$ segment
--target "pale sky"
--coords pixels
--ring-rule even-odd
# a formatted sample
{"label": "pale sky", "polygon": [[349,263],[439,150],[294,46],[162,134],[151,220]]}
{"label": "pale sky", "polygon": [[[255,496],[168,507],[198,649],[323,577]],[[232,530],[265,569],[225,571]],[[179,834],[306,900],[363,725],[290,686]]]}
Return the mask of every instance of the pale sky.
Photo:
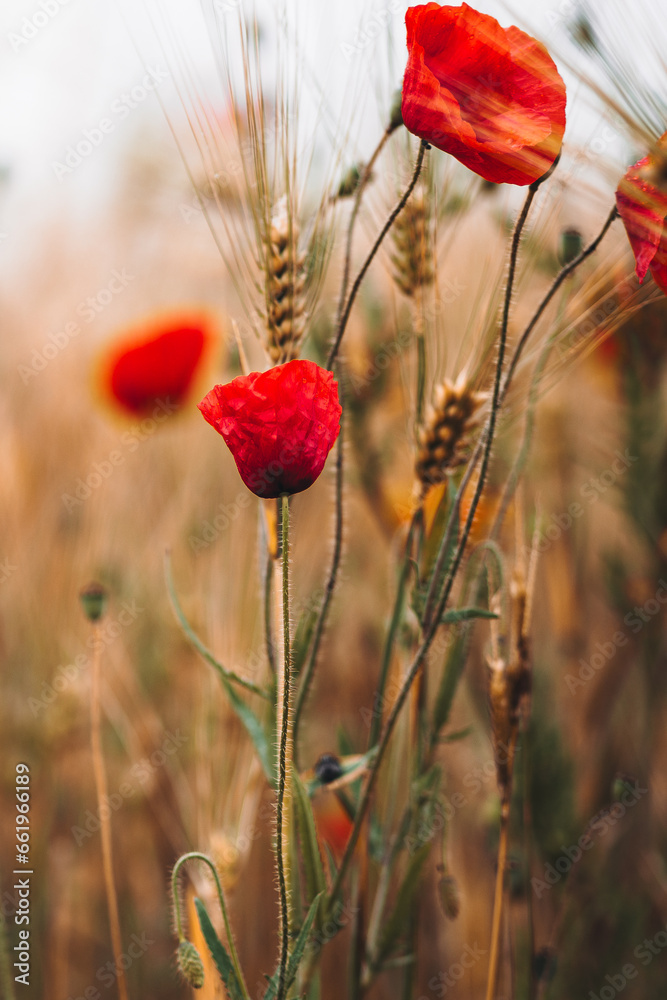
{"label": "pale sky", "polygon": [[[4,172],[0,192],[0,233],[25,226],[33,211],[42,217],[51,206],[81,213],[109,187],[115,166],[127,146],[148,126],[167,136],[167,128],[154,91],[177,117],[179,104],[173,83],[179,76],[177,61],[186,55],[196,68],[205,100],[220,108],[221,90],[210,54],[210,33],[201,12],[217,10],[218,22],[234,30],[241,0],[209,0],[201,6],[196,0],[46,0],[4,0],[0,8],[0,166]],[[305,79],[313,125],[341,121],[348,113],[351,122],[361,102],[366,124],[351,126],[350,143],[363,154],[375,144],[376,95],[399,85],[404,57],[404,15],[407,4],[393,0],[335,0],[286,0],[288,8],[297,10]],[[572,0],[517,0],[511,6],[521,27],[529,27],[553,51],[562,41],[564,18],[573,7]],[[69,148],[84,140],[96,148],[70,172],[60,169]],[[164,12],[173,13],[172,35],[179,44],[158,43],[149,11],[159,11],[155,22],[166,32]],[[503,3],[485,0],[478,7],[508,25],[514,19]],[[258,20],[272,24],[270,0],[257,0]],[[578,86],[560,64],[571,99]],[[387,54],[387,34],[393,38],[390,67]],[[577,115],[570,114],[568,128],[577,128]],[[530,11],[528,24],[521,24],[521,12]],[[585,132],[588,112],[579,108]],[[146,66],[152,72],[146,87]]]}

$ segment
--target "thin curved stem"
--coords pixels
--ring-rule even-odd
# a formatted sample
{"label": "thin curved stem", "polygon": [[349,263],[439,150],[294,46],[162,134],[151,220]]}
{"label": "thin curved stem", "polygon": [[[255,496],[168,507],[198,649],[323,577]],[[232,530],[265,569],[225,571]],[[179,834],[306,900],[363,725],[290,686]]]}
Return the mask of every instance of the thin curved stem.
{"label": "thin curved stem", "polygon": [[330,351],[327,361],[327,368],[331,370],[336,359],[354,301],[363,280],[370,265],[383,241],[398,216],[405,206],[417,183],[421,170],[426,150],[431,147],[422,140],[411,180],[403,195],[385,223],[356,277],[339,321],[334,342]]}
{"label": "thin curved stem", "polygon": [[485,431],[481,469],[470,509],[435,613],[425,630],[422,642],[414,658],[388,719],[379,743],[377,756],[358,806],[354,826],[328,900],[329,910],[337,898],[354,852],[363,821],[370,805],[370,800],[384,755],[397,720],[412,685],[424,662],[437,630],[463,556],[476,511],[485,483],[499,407],[500,390],[511,299],[521,234],[531,205],[541,181],[546,178],[541,178],[530,186],[521,212],[516,223],[511,246],[509,268],[499,335],[498,354],[491,409]]}
{"label": "thin curved stem", "polygon": [[279,976],[276,1000],[284,1000],[286,989],[286,977],[290,931],[289,924],[289,906],[287,889],[288,847],[284,840],[283,830],[285,817],[285,800],[288,792],[287,783],[287,765],[289,734],[291,663],[289,586],[289,496],[283,493],[281,509],[283,637],[284,646],[283,683],[281,714],[281,728],[279,750],[279,767],[276,836],[276,852],[280,902],[281,938]]}
{"label": "thin curved stem", "polygon": [[221,883],[216,866],[208,856],[200,852],[192,851],[181,856],[174,866],[171,879],[172,895],[175,915],[177,935],[180,941],[184,940],[181,911],[178,889],[178,879],[181,867],[189,860],[199,860],[207,864],[213,875],[215,882],[221,911],[230,952],[230,956],[240,984],[242,988],[245,1000],[251,1000],[245,981],[235,945]]}
{"label": "thin curved stem", "polygon": [[517,365],[529,336],[556,292],[566,278],[574,272],[584,260],[592,254],[599,246],[618,214],[616,206],[614,206],[608,216],[598,236],[572,261],[563,268],[556,278],[540,304],[518,342],[506,373],[500,396],[500,404],[503,402],[516,369]]}
{"label": "thin curved stem", "polygon": [[318,652],[339,570],[342,550],[343,515],[343,425],[342,422],[336,446],[335,517],[334,547],[331,566],[322,603],[316,624],[308,661],[301,676],[296,702],[293,727],[293,740],[295,763],[298,770],[298,731],[303,711],[311,686],[315,670]]}

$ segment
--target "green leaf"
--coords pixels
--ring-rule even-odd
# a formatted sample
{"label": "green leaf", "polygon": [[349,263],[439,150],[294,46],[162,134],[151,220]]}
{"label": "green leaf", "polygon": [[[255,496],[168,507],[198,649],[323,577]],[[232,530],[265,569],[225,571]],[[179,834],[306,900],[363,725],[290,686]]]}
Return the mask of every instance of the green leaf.
{"label": "green leaf", "polygon": [[232,681],[241,685],[270,700],[272,695],[224,668],[212,655],[201,642],[190,627],[177,599],[171,572],[170,559],[166,555],[165,562],[165,571],[167,586],[175,614],[184,632],[199,652],[216,670],[231,705],[252,741],[269,783],[274,787],[276,781],[275,764],[266,733],[256,714],[240,696],[233,686]]}
{"label": "green leaf", "polygon": [[452,528],[441,569],[436,580],[435,576],[438,559],[446,538],[451,519],[458,518],[457,512],[449,502],[449,485],[443,495],[429,533],[423,544],[422,571],[417,575],[418,581],[413,589],[411,599],[412,607],[421,624],[423,624],[429,593],[433,592],[431,603],[433,611],[456,550],[459,534],[456,522],[452,522]]}
{"label": "green leaf", "polygon": [[231,959],[223,944],[218,937],[203,903],[198,897],[194,901],[201,929],[213,959],[227,991],[230,1000],[245,1000],[244,993]]}
{"label": "green leaf", "polygon": [[433,713],[433,733],[432,742],[436,741],[441,728],[447,722],[456,690],[464,669],[467,655],[469,637],[465,632],[457,636],[447,657],[437,695]]}
{"label": "green leaf", "polygon": [[218,673],[220,677],[239,685],[265,699],[270,699],[270,694],[264,689],[223,666],[198,637],[187,620],[178,600],[175,589],[171,568],[171,561],[168,552],[165,556],[165,574],[167,587],[174,614],[185,635],[204,660],[210,664]]}
{"label": "green leaf", "polygon": [[[444,491],[431,525],[430,530],[423,543],[423,569],[422,578],[430,578],[434,570],[442,541],[445,535],[451,514],[450,495],[452,491],[448,482]],[[458,532],[453,532],[454,537]]]}
{"label": "green leaf", "polygon": [[392,911],[381,932],[376,952],[371,958],[370,965],[374,971],[378,971],[385,959],[389,957],[397,941],[403,932],[407,930],[412,923],[413,915],[413,904],[419,887],[419,883],[423,867],[430,850],[430,843],[425,843],[411,858]]}
{"label": "green leaf", "polygon": [[[318,910],[322,895],[320,894],[313,900],[288,960],[286,971],[286,992],[290,988],[296,977],[300,963],[304,953],[315,917]],[[274,1000],[277,991],[279,976],[279,970],[276,971],[269,981],[268,987],[264,996],[264,1000]]]}
{"label": "green leaf", "polygon": [[292,673],[295,680],[299,676],[308,655],[319,612],[317,608],[305,608],[297,624],[292,642]]}
{"label": "green leaf", "polygon": [[270,784],[275,787],[276,781],[275,762],[263,726],[253,711],[243,700],[225,678],[221,677],[221,681],[231,705],[247,732],[254,745],[263,769]]}
{"label": "green leaf", "polygon": [[440,743],[449,743],[461,740],[465,738],[473,731],[474,727],[470,725],[462,729],[443,735],[440,739]]}
{"label": "green leaf", "polygon": [[497,619],[500,615],[487,609],[475,607],[467,607],[469,608],[454,609],[444,612],[441,619],[441,624],[448,624],[477,619]]}
{"label": "green leaf", "polygon": [[297,772],[293,770],[294,809],[301,849],[302,864],[306,885],[306,898],[309,904],[317,896],[321,895],[326,889],[326,881],[316,828],[309,795]]}

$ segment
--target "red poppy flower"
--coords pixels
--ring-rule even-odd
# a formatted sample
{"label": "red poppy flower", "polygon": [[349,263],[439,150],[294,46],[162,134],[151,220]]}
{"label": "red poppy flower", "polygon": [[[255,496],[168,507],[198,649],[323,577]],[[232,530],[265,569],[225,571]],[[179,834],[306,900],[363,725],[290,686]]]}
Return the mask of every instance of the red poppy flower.
{"label": "red poppy flower", "polygon": [[[655,183],[664,172],[664,161],[654,155],[649,154],[630,167],[624,176],[616,193],[617,208],[625,227],[635,259],[637,276],[642,283],[649,269],[660,288],[667,293],[667,238],[664,219],[667,214],[667,192],[663,181],[660,188]],[[658,142],[658,146],[667,147],[667,132]]]}
{"label": "red poppy flower", "polygon": [[333,792],[322,789],[312,799],[312,807],[318,836],[322,842],[328,845],[337,861],[342,859],[354,825],[353,820]]}
{"label": "red poppy flower", "polygon": [[133,416],[144,416],[151,413],[157,403],[180,409],[185,401],[201,366],[211,338],[209,321],[200,314],[180,314],[153,320],[135,329],[131,334],[113,347],[103,364],[103,388],[112,401]]}
{"label": "red poppy flower", "polygon": [[309,361],[294,360],[261,373],[257,372],[238,377],[226,385],[215,385],[198,406],[207,421],[221,434],[233,455],[240,475],[247,487],[259,497],[272,498],[305,490],[318,478],[340,430],[341,407],[338,399],[337,384],[330,372]]}
{"label": "red poppy flower", "polygon": [[403,82],[402,113],[404,123],[411,132],[454,157],[489,182],[528,185],[549,170],[560,150],[565,126],[565,86],[549,54],[540,43],[514,26],[504,29],[494,18],[476,11],[464,3],[459,8],[429,3],[409,8],[406,15],[408,62]]}

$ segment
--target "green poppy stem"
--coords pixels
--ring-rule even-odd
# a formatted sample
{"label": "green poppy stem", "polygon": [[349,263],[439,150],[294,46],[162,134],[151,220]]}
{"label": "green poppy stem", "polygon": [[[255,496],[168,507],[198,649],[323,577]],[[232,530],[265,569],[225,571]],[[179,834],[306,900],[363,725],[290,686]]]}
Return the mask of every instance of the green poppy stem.
{"label": "green poppy stem", "polygon": [[280,731],[278,789],[276,839],[276,854],[280,901],[281,938],[278,988],[276,1000],[284,1000],[286,989],[286,975],[290,932],[289,923],[289,908],[287,882],[288,856],[288,845],[284,842],[285,812],[285,801],[289,792],[287,775],[288,771],[287,761],[290,741],[289,726],[290,704],[291,664],[289,585],[289,496],[283,493],[281,500],[282,576],[283,639],[284,643],[282,700],[280,708]]}

